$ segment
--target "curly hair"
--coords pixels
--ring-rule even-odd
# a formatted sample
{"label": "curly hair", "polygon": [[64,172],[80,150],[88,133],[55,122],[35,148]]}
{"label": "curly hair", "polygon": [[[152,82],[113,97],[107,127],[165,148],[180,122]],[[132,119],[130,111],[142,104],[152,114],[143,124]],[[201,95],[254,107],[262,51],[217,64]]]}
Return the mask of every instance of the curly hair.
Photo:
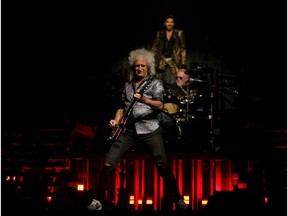
{"label": "curly hair", "polygon": [[131,51],[128,58],[128,62],[130,67],[130,71],[129,80],[131,81],[133,78],[134,74],[133,67],[136,60],[141,59],[146,59],[147,63],[148,72],[151,76],[155,76],[156,73],[155,68],[155,61],[154,54],[150,51],[144,48],[139,48],[141,49],[136,49]]}

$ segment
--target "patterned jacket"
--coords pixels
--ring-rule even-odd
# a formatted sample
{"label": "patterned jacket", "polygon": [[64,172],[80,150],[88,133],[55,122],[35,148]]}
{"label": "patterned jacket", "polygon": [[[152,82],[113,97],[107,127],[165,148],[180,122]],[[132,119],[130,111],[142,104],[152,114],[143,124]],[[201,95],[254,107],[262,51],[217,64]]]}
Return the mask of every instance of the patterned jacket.
{"label": "patterned jacket", "polygon": [[[186,64],[186,45],[183,30],[175,29],[174,29],[170,40],[174,40],[173,49],[172,59],[176,64],[179,69],[181,66]],[[164,45],[166,38],[166,31],[164,30],[162,31],[158,31],[154,40],[151,50],[154,53],[156,66],[157,68],[162,69],[161,67],[162,63],[160,62],[164,61],[163,50],[165,43]]]}

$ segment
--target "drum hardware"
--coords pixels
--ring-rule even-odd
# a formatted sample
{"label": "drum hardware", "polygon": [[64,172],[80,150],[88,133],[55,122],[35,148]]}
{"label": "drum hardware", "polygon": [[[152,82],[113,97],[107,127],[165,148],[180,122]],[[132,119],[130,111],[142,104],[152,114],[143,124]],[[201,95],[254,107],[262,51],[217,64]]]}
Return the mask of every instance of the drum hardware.
{"label": "drum hardware", "polygon": [[[179,102],[182,104],[186,104],[186,115],[189,111],[189,105],[192,100],[191,101],[189,96],[190,92],[190,89],[189,82],[187,85],[186,83],[187,89],[186,91],[182,86],[179,86],[184,93],[185,94],[184,98],[184,102],[183,99],[182,97],[182,100]],[[189,119],[186,117],[185,119],[187,123]]]}
{"label": "drum hardware", "polygon": [[194,99],[197,95],[197,94],[196,90],[190,90],[190,93],[185,95],[186,96],[183,96],[179,97],[180,103],[181,104],[191,103],[190,104],[194,103]]}
{"label": "drum hardware", "polygon": [[[164,93],[164,111],[166,114],[163,118],[173,118],[174,122],[174,127],[176,127],[178,132],[178,140],[183,139],[185,135],[184,131],[188,124],[195,118],[194,113],[190,112],[195,110],[191,106],[198,97],[202,97],[202,94],[198,92],[195,88],[190,85],[194,79],[185,86],[177,86],[180,88],[180,92],[175,89],[171,88],[167,89]],[[166,122],[165,131],[168,131],[165,133],[166,139],[171,140],[171,134],[172,128],[167,126],[172,124],[171,119],[170,122]]]}
{"label": "drum hardware", "polygon": [[204,81],[198,78],[194,79],[195,78],[189,78],[189,81],[192,82],[204,82]]}
{"label": "drum hardware", "polygon": [[178,123],[185,122],[187,120],[184,118],[176,117],[176,122]]}
{"label": "drum hardware", "polygon": [[[190,121],[189,120],[187,113],[191,112],[190,111],[190,108],[189,110],[190,107],[189,106],[190,102],[189,104],[187,100],[186,107],[186,122]],[[186,95],[187,99],[189,98],[190,88],[189,84],[188,86],[187,84],[187,91]]]}
{"label": "drum hardware", "polygon": [[[208,117],[210,121],[210,128],[209,126],[210,132],[209,130],[210,138],[210,142],[209,144],[212,151],[215,151],[214,147],[215,147],[214,139],[215,137],[213,124],[214,116],[214,108],[213,101],[210,101],[210,112],[208,116]],[[214,95],[212,91],[210,94],[210,98],[214,99]]]}

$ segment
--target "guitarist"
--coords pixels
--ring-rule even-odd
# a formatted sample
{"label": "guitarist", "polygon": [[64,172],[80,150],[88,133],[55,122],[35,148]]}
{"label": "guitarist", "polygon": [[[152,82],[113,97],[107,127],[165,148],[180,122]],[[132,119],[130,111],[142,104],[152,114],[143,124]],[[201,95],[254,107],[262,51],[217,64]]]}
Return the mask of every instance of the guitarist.
{"label": "guitarist", "polygon": [[110,120],[109,124],[114,130],[115,127],[121,131],[116,139],[112,139],[113,142],[104,161],[103,167],[98,184],[96,188],[97,193],[91,203],[87,208],[89,210],[97,210],[100,202],[104,210],[105,208],[104,203],[105,199],[105,195],[111,180],[114,176],[112,174],[120,159],[125,153],[135,145],[144,146],[150,151],[159,175],[163,178],[165,186],[171,193],[174,202],[178,205],[179,209],[188,209],[188,205],[183,201],[183,197],[180,193],[176,180],[168,166],[162,135],[162,130],[157,116],[163,108],[163,99],[164,91],[163,82],[159,79],[155,78],[155,62],[153,54],[149,51],[145,49],[137,49],[130,52],[128,60],[131,71],[129,79],[125,84],[122,93],[121,106],[116,112],[114,119]]}

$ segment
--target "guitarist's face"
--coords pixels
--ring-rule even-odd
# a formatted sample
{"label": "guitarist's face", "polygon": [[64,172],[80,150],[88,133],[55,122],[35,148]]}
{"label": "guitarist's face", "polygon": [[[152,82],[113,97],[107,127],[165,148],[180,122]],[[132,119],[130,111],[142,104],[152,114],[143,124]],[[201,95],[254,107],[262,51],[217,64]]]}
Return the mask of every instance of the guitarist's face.
{"label": "guitarist's face", "polygon": [[148,73],[147,62],[145,59],[139,59],[135,61],[134,64],[134,69],[135,75],[142,78],[146,77],[147,73]]}

